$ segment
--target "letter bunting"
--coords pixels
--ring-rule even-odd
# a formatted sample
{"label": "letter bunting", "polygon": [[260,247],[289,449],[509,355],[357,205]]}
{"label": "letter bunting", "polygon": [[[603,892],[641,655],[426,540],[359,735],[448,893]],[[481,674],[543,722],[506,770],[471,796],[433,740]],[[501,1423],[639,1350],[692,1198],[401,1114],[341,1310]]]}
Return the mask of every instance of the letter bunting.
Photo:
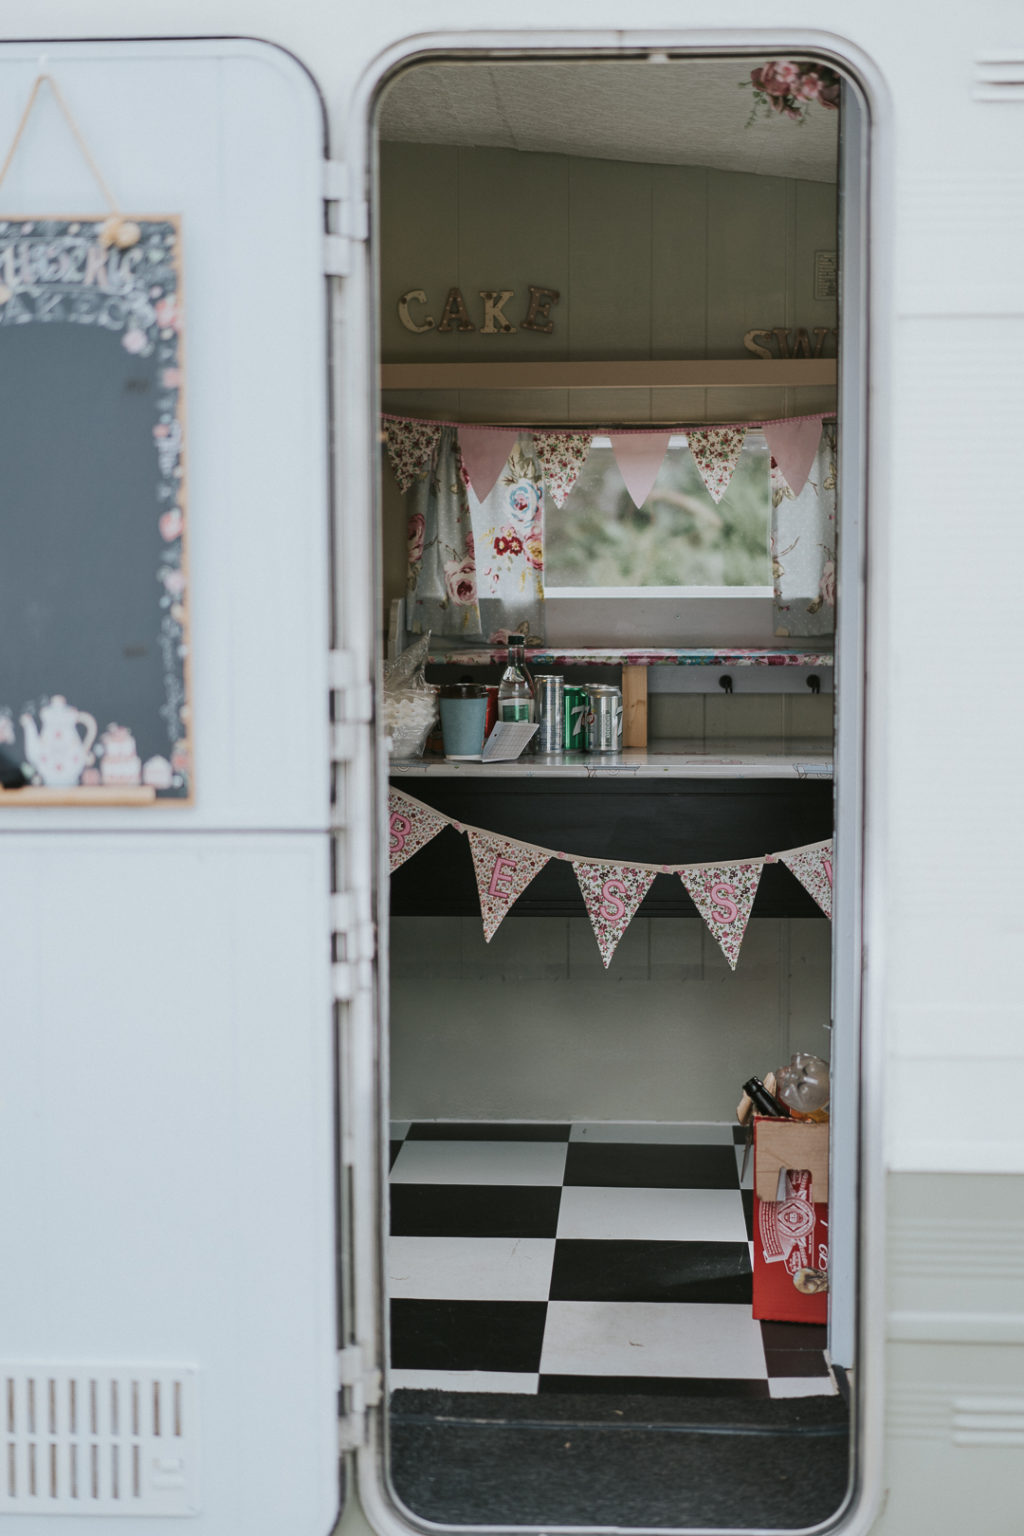
{"label": "letter bunting", "polygon": [[678,876],[722,951],[731,969],[735,970],[765,862],[781,862],[787,866],[830,919],[831,913],[832,871],[832,840],[722,864],[660,865],[587,859],[529,844],[462,823],[393,788],[388,799],[390,865],[392,872],[435,837],[448,824],[468,835],[486,941],[490,942],[507,913],[552,858],[571,861],[605,968],[609,966],[618,945],[658,874]]}

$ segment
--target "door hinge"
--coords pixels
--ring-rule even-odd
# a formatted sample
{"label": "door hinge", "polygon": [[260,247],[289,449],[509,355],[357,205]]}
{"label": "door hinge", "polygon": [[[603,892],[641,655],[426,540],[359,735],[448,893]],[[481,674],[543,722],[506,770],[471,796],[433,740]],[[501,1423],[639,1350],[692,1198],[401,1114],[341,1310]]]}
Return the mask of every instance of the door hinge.
{"label": "door hinge", "polygon": [[345,939],[345,961],[375,960],[377,952],[377,939],[376,926],[374,921],[359,919],[356,894],[350,890],[331,895],[331,924],[333,933]]}
{"label": "door hinge", "polygon": [[379,1405],[382,1399],[382,1378],[380,1369],[367,1363],[370,1353],[363,1344],[355,1343],[345,1346],[337,1352],[338,1384],[344,1394],[344,1411],[339,1420],[339,1449],[343,1453],[359,1449],[368,1443],[367,1411]]}
{"label": "door hinge", "polygon": [[328,664],[328,681],[330,690],[339,696],[339,706],[335,711],[335,720],[340,723],[357,724],[370,724],[374,717],[374,689],[371,681],[360,679],[354,654],[350,651],[334,650],[329,653]]}
{"label": "door hinge", "polygon": [[336,212],[329,212],[328,217],[331,228],[325,243],[325,270],[328,276],[345,277],[351,273],[351,247],[353,243],[364,243],[369,239],[370,227],[369,205],[366,199],[353,195],[349,168],[344,162],[325,160],[323,175],[323,194],[325,202],[336,207]]}

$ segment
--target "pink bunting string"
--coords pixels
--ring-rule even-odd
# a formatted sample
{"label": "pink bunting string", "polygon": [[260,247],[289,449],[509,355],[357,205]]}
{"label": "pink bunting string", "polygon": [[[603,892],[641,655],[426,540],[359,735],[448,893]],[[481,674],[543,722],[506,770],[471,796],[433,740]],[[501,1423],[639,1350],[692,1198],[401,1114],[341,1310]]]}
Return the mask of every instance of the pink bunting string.
{"label": "pink bunting string", "polygon": [[459,444],[463,465],[470,484],[478,500],[483,501],[494,487],[515,445],[518,435],[516,429],[466,427],[459,427]]}
{"label": "pink bunting string", "polygon": [[533,438],[536,455],[541,467],[546,486],[556,506],[561,508],[576,481],[589,453],[593,435],[592,430],[582,431],[533,431]]}
{"label": "pink bunting string", "polygon": [[831,919],[832,914],[833,866],[833,850],[832,839],[817,844],[777,854],[778,860],[786,865],[812,897],[824,913]]}
{"label": "pink bunting string", "polygon": [[722,426],[706,428],[692,429],[687,434],[689,448],[706,487],[714,502],[718,505],[728,488],[744,441],[745,431],[744,427]]}
{"label": "pink bunting string", "polygon": [[436,450],[442,431],[442,423],[402,418],[386,418],[384,424],[385,440],[389,461],[400,488],[404,493],[424,474]]}
{"label": "pink bunting string", "polygon": [[450,821],[446,816],[392,788],[388,796],[389,834],[389,864],[391,873],[434,838]]}
{"label": "pink bunting string", "polygon": [[680,878],[723,952],[731,969],[735,970],[743,938],[759,882],[762,866],[760,862],[734,863],[715,867],[707,866],[681,870]]}
{"label": "pink bunting string", "polygon": [[764,424],[763,430],[771,458],[794,496],[799,496],[805,485],[816,455],[821,437],[822,422],[820,417],[807,417]]}
{"label": "pink bunting string", "polygon": [[637,508],[642,507],[653,488],[669,445],[671,433],[631,432],[611,434],[611,442],[618,466],[629,494]]}
{"label": "pink bunting string", "polygon": [[490,941],[506,914],[526,888],[549,861],[550,855],[547,851],[467,827],[477,885],[486,943]]}
{"label": "pink bunting string", "polygon": [[606,865],[573,860],[573,866],[601,954],[604,967],[608,967],[614,952],[655,878],[655,872],[624,864],[611,867]]}

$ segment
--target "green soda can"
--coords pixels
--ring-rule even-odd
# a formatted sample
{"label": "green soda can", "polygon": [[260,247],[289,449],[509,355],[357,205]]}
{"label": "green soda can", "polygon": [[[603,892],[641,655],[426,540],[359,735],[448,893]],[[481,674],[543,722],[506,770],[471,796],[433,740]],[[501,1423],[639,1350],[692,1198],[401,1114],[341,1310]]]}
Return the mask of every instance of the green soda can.
{"label": "green soda can", "polygon": [[564,692],[564,717],[563,750],[568,751],[582,751],[584,747],[585,733],[585,721],[589,706],[586,688],[566,685]]}

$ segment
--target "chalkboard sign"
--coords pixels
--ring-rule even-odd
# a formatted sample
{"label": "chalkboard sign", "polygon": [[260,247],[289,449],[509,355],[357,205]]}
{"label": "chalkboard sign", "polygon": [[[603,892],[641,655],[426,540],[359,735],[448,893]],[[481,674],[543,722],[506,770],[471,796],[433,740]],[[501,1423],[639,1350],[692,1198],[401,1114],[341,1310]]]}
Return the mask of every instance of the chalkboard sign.
{"label": "chalkboard sign", "polygon": [[180,230],[174,217],[109,220],[46,217],[0,221],[0,785],[0,805],[39,802],[149,803],[192,799],[186,560]]}

